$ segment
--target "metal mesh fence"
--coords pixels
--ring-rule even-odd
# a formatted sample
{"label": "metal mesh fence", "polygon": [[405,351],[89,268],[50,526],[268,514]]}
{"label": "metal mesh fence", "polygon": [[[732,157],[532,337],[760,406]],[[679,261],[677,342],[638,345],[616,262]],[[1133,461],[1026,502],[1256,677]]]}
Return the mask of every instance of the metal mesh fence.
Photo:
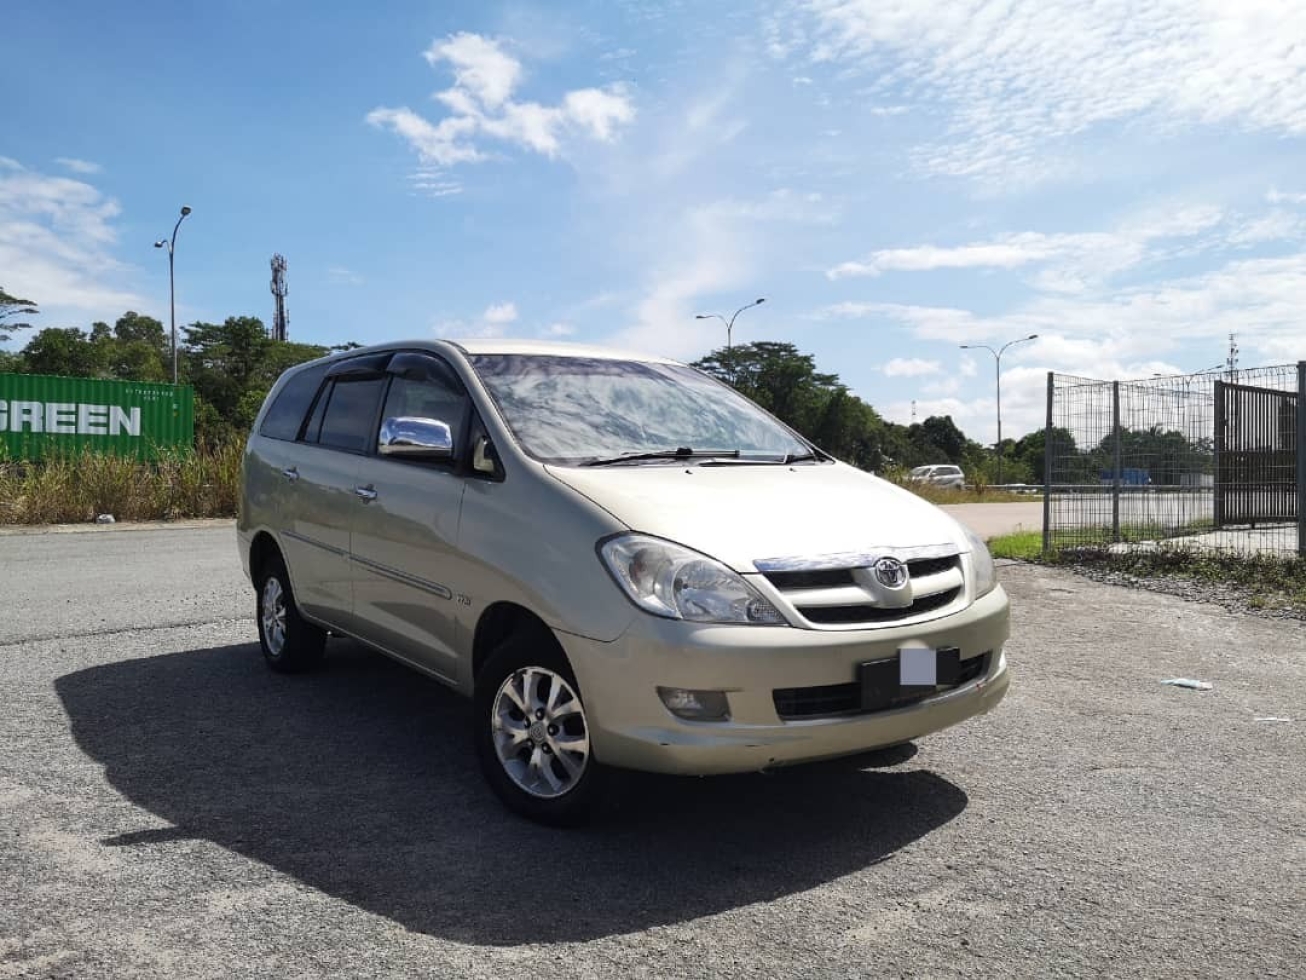
{"label": "metal mesh fence", "polygon": [[1045,547],[1150,545],[1180,538],[1186,547],[1221,552],[1298,554],[1305,544],[1298,528],[1306,519],[1306,487],[1298,468],[1306,464],[1306,425],[1298,422],[1306,413],[1306,364],[1116,382],[1098,381],[1063,375],[1048,375],[1048,423],[1045,433]]}

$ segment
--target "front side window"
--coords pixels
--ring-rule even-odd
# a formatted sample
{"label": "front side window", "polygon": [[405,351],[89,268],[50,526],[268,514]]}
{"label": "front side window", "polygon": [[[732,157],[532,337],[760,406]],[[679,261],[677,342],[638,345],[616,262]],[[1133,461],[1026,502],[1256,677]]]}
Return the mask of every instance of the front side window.
{"label": "front side window", "polygon": [[458,380],[445,365],[432,359],[422,358],[422,362],[415,368],[396,375],[392,380],[381,416],[382,423],[388,418],[405,417],[428,419],[446,423],[454,437],[455,451],[461,451],[461,439],[470,410],[469,399]]}
{"label": "front side window", "polygon": [[578,464],[628,455],[689,449],[698,452],[722,451],[748,458],[777,461],[810,453],[812,448],[740,394],[684,365],[549,355],[487,354],[468,358],[525,452],[545,462]]}
{"label": "front side window", "polygon": [[323,414],[318,441],[320,445],[360,453],[367,451],[375,428],[377,408],[386,379],[382,376],[357,380],[338,378],[326,396],[328,400]]}

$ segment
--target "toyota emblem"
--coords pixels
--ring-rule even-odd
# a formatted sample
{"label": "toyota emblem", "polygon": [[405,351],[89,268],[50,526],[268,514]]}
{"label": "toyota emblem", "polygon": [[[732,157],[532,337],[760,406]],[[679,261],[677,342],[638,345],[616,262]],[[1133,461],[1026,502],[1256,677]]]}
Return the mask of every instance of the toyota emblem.
{"label": "toyota emblem", "polygon": [[890,589],[897,589],[903,587],[908,581],[908,570],[906,565],[898,559],[893,557],[884,557],[877,560],[872,567],[875,577],[880,584]]}

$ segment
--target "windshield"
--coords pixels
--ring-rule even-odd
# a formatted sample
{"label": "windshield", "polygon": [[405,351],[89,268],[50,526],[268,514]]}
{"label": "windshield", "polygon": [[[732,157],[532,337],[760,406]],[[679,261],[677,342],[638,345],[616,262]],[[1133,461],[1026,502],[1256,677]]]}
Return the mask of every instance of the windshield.
{"label": "windshield", "polygon": [[785,457],[810,453],[810,447],[744,397],[693,369],[680,365],[566,356],[499,354],[468,357],[524,451],[544,462],[577,463],[626,455],[681,449],[739,451],[741,457]]}

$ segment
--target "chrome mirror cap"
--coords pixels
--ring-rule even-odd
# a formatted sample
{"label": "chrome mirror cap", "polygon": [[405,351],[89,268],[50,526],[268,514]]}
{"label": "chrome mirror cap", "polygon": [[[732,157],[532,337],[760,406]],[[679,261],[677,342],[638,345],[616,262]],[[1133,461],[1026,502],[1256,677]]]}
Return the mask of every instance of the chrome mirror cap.
{"label": "chrome mirror cap", "polygon": [[435,419],[411,417],[393,417],[385,419],[381,427],[378,443],[378,453],[383,456],[423,459],[450,459],[454,453],[453,435],[448,424]]}

